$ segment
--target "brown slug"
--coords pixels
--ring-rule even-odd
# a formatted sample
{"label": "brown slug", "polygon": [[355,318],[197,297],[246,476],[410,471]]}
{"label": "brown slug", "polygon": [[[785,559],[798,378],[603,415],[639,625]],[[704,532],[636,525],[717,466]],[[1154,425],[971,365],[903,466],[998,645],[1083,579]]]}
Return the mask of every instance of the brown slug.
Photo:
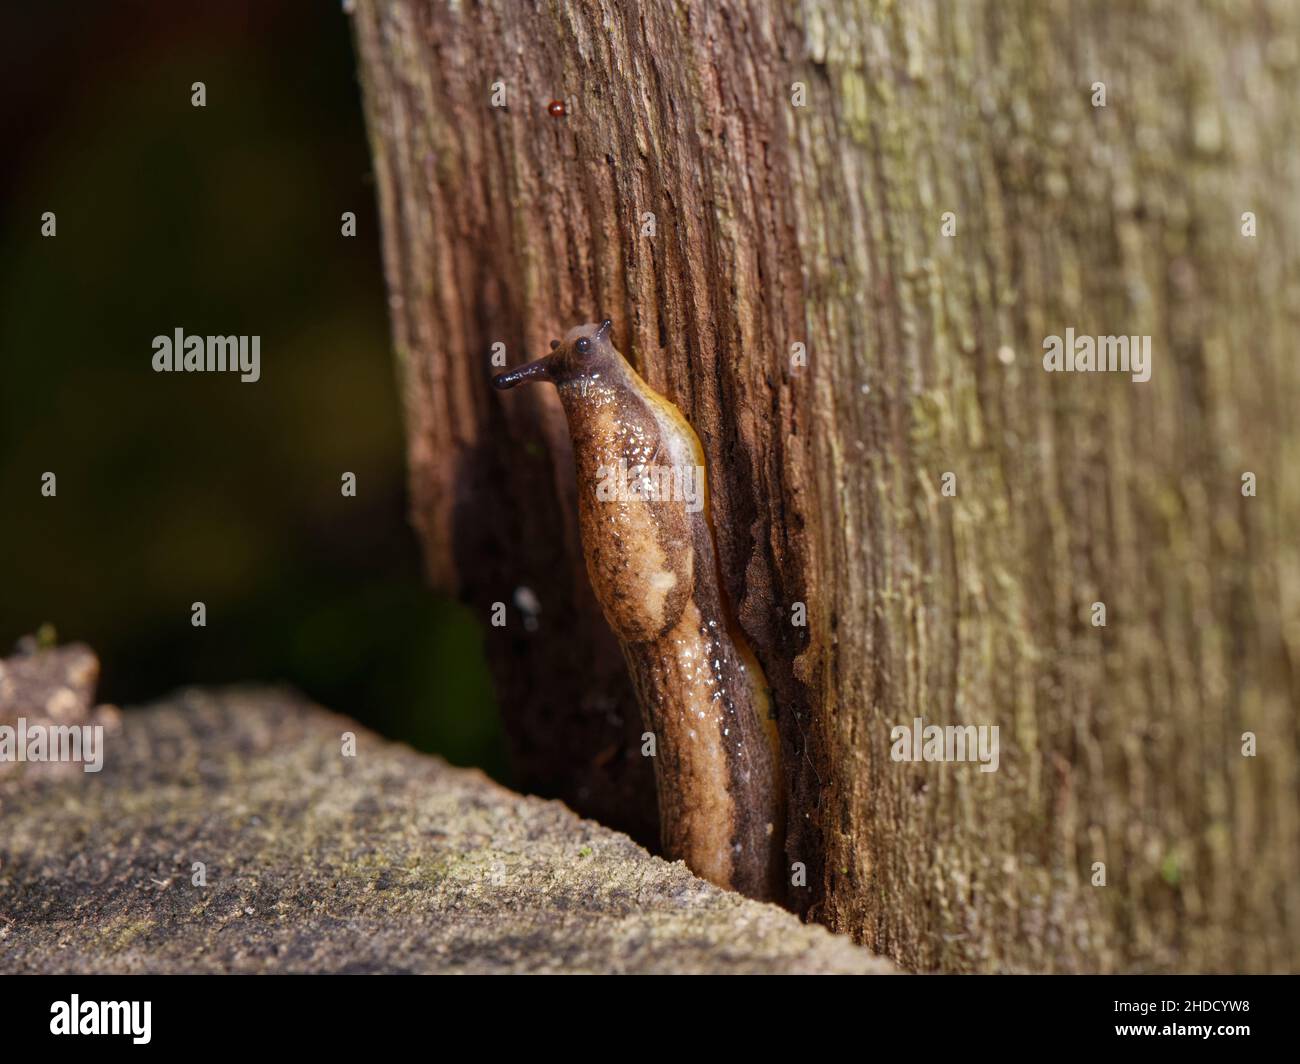
{"label": "brown slug", "polygon": [[581,538],[591,583],[607,620],[620,641],[638,697],[645,727],[655,735],[655,768],[664,852],[714,883],[762,900],[780,897],[784,826],[780,748],[764,675],[731,615],[722,590],[710,514],[703,449],[694,431],[673,403],[654,391],[611,344],[609,320],[575,328],[543,358],[492,378],[496,388],[507,389],[526,381],[548,381],[556,386],[568,421],[577,468]]}

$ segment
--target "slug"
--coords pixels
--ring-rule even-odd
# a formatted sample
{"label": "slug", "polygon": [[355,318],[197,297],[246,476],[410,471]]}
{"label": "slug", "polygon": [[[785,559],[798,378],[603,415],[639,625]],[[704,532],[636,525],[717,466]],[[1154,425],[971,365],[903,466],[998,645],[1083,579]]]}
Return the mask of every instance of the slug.
{"label": "slug", "polygon": [[780,748],[765,677],[731,615],[721,585],[709,507],[704,453],[697,435],[675,405],[650,387],[610,342],[611,321],[575,327],[545,357],[492,378],[496,388],[507,389],[531,380],[555,384],[568,422],[577,468],[581,541],[592,586],[605,617],[620,642],[637,695],[645,728],[655,735],[655,771],[663,851],[713,883],[766,901],[780,897],[784,825]]}

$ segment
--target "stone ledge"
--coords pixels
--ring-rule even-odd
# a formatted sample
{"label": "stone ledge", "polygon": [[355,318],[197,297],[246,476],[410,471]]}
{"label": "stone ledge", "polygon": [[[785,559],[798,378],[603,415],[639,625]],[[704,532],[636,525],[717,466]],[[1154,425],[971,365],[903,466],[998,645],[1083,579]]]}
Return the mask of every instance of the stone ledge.
{"label": "stone ledge", "polygon": [[[888,962],[783,910],[719,890],[678,865],[653,857],[625,836],[578,817],[561,804],[514,794],[483,776],[387,741],[282,689],[187,690],[149,708],[126,713],[109,735],[102,772],[0,773],[0,972],[882,973],[894,970]],[[342,735],[356,734],[356,757],[341,756]],[[206,867],[206,887],[192,884],[194,862]]]}

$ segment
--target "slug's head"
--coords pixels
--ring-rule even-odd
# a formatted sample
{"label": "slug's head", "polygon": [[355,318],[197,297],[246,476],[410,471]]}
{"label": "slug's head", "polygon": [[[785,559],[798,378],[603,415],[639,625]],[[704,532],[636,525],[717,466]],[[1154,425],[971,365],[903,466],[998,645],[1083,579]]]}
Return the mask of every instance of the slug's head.
{"label": "slug's head", "polygon": [[618,377],[622,366],[622,357],[610,342],[611,321],[607,319],[601,323],[581,325],[569,331],[563,341],[553,340],[551,354],[516,369],[495,375],[492,382],[496,388],[504,390],[526,381],[549,381],[562,389],[566,385],[583,381],[593,382],[602,378]]}

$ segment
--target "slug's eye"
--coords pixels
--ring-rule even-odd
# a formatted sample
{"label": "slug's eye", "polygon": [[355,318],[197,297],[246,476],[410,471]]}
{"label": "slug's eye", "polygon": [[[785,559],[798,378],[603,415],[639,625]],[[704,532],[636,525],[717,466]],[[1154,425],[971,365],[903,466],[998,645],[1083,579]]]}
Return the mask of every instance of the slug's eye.
{"label": "slug's eye", "polygon": [[552,339],[550,343],[550,349],[554,350],[560,346],[560,341],[557,339]]}
{"label": "slug's eye", "polygon": [[575,341],[575,348],[579,354],[584,354],[588,353],[590,347],[590,343],[589,339],[585,337],[581,337]]}

